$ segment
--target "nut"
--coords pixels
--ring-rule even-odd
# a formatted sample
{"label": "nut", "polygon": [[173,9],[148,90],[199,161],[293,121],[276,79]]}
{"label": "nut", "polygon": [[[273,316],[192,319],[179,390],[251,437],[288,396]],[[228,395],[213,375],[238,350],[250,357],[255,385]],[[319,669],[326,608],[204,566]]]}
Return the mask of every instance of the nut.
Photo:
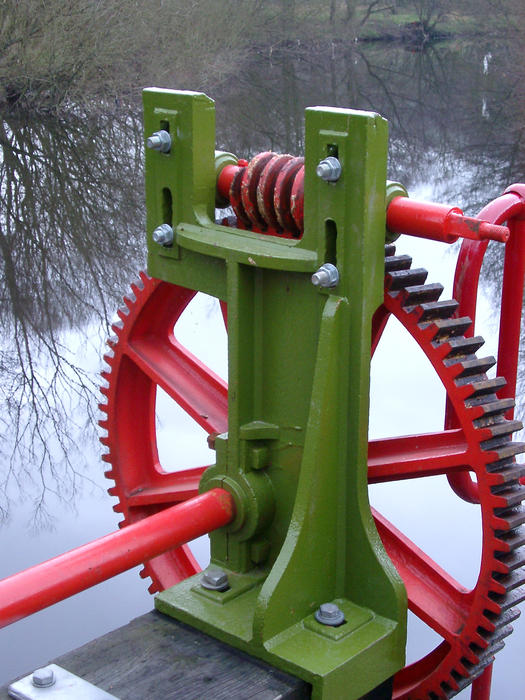
{"label": "nut", "polygon": [[218,591],[222,592],[228,590],[230,587],[226,573],[222,569],[212,568],[204,572],[201,578],[200,583],[203,588],[210,590]]}
{"label": "nut", "polygon": [[158,151],[162,153],[168,153],[171,148],[171,143],[172,143],[170,134],[166,130],[161,130],[154,133],[146,140],[146,146],[150,149]]}
{"label": "nut", "polygon": [[314,614],[316,620],[324,625],[336,627],[339,626],[345,622],[344,614],[336,604],[332,603],[325,603],[320,605],[319,609]]}
{"label": "nut", "polygon": [[162,224],[153,231],[152,237],[154,242],[160,245],[169,246],[173,244],[174,238],[174,232],[172,227],[168,224]]}
{"label": "nut", "polygon": [[313,285],[325,288],[335,287],[339,281],[339,273],[337,267],[330,263],[325,263],[312,275],[311,280]]}
{"label": "nut", "polygon": [[32,682],[35,687],[42,688],[48,687],[52,686],[55,682],[55,676],[54,671],[50,666],[41,668],[35,670],[32,675]]}
{"label": "nut", "polygon": [[340,162],[335,156],[329,156],[318,163],[316,170],[316,175],[326,182],[335,182],[340,178],[342,171],[342,167]]}

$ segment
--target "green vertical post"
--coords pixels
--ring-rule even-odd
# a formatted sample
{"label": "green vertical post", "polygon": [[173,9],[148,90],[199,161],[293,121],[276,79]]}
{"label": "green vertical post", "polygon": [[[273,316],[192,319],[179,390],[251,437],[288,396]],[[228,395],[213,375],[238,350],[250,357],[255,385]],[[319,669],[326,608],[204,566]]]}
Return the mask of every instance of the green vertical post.
{"label": "green vertical post", "polygon": [[[371,318],[382,299],[387,137],[387,123],[377,114],[317,107],[306,111],[305,196],[305,231],[301,240],[282,239],[222,227],[213,222],[215,179],[213,164],[214,132],[211,103],[204,95],[151,90],[144,93],[146,134],[159,128],[168,113],[173,143],[170,153],[149,153],[147,163],[149,273],[164,280],[210,293],[228,302],[229,396],[229,432],[216,438],[216,464],[206,471],[201,482],[201,492],[219,485],[234,494],[238,514],[233,524],[211,535],[211,563],[227,572],[231,588],[223,592],[204,589],[197,575],[158,595],[155,607],[312,683],[314,698],[359,698],[404,666],[406,598],[401,581],[385,554],[371,516],[367,492],[367,446]],[[333,288],[318,289],[311,284],[311,274],[327,261],[339,270],[339,283]],[[319,605],[334,601],[344,613],[345,623],[338,627],[325,626],[314,618]],[[325,182],[316,175],[316,165],[327,156],[336,156],[343,167],[338,182]],[[172,247],[158,246],[150,235],[162,222],[171,224],[175,232]]]}

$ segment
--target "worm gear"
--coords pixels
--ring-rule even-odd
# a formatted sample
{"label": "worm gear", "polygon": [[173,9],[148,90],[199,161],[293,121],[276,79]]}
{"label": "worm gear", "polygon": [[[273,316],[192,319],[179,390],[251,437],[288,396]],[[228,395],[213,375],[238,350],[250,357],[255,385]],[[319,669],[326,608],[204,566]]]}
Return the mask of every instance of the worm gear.
{"label": "worm gear", "polygon": [[[397,700],[433,700],[452,697],[474,680],[493,659],[519,613],[515,607],[525,596],[520,587],[524,582],[522,547],[525,537],[520,528],[525,519],[521,504],[525,489],[518,483],[525,470],[515,460],[525,446],[510,440],[522,424],[504,418],[512,402],[496,398],[504,380],[486,378],[494,359],[475,356],[484,340],[465,336],[471,320],[455,317],[456,301],[439,301],[442,285],[425,284],[427,272],[412,268],[409,256],[395,256],[394,246],[385,247],[385,298],[373,321],[373,349],[377,346],[389,315],[396,317],[421,347],[442,382],[458,419],[457,428],[433,434],[375,440],[369,443],[369,482],[373,483],[470,470],[476,475],[482,519],[482,556],[478,581],[472,590],[465,589],[379,513],[373,513],[385,548],[406,584],[410,609],[444,639],[431,653],[396,674],[393,697]],[[156,443],[155,398],[159,386],[212,436],[227,429],[227,385],[177,341],[172,330],[196,292],[153,279],[142,273],[113,328],[117,336],[109,341],[108,368],[102,374],[104,379],[101,427],[107,432],[100,440],[109,449],[103,459],[111,465],[106,475],[115,482],[108,492],[119,499],[114,509],[124,515],[120,527],[197,494],[199,480],[205,467],[170,473],[161,470]],[[150,592],[160,591],[199,571],[189,548],[184,547],[146,562],[141,575],[151,578]]]}

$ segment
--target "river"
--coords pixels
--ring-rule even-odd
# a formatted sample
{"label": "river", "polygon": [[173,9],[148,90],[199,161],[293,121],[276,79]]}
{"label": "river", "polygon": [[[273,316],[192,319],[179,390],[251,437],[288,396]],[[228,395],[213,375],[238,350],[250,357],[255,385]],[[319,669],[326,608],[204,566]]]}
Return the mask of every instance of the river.
{"label": "river", "polygon": [[[111,509],[116,500],[107,495],[96,429],[99,375],[107,336],[114,311],[145,261],[141,116],[134,109],[118,104],[104,114],[74,113],[65,118],[37,122],[25,115],[4,115],[0,135],[3,152],[0,171],[2,276],[0,280],[2,331],[0,390],[5,408],[0,419],[1,484],[0,511],[5,517],[0,528],[0,578],[115,529],[119,518]],[[373,109],[388,118],[390,127],[389,178],[403,182],[414,197],[454,204],[473,214],[511,183],[525,181],[524,96],[519,90],[525,67],[511,44],[496,41],[442,43],[417,52],[398,45],[336,43],[319,48],[296,44],[252,55],[235,78],[209,92],[216,101],[218,147],[247,158],[264,149],[299,154],[303,149],[304,107],[318,105]],[[146,584],[135,570],[0,631],[0,684],[151,609]],[[439,476],[420,484],[416,481],[372,488],[371,500],[465,586],[474,585],[480,558],[479,512],[453,496]],[[411,433],[439,430],[444,391],[410,342],[394,328],[382,342],[373,364],[371,437],[400,433],[406,425]],[[179,332],[186,345],[226,376],[225,336],[217,306],[206,297],[197,302]],[[160,398],[158,427],[160,456],[177,443],[181,462],[192,467],[211,461],[203,436],[178,410]],[[496,352],[498,292],[502,262],[501,246],[490,246],[482,276],[478,330],[486,339],[485,355]],[[493,686],[496,699],[516,698],[525,684],[525,671],[520,657],[525,641],[525,626],[517,622],[515,632],[497,658]],[[416,265],[430,269],[430,281],[441,281],[450,295],[455,251],[444,246],[401,237],[397,250],[411,254]],[[412,661],[435,646],[436,634],[411,614],[407,657]],[[196,548],[201,565],[206,563],[206,542]],[[518,416],[523,417],[523,402],[518,399]]]}

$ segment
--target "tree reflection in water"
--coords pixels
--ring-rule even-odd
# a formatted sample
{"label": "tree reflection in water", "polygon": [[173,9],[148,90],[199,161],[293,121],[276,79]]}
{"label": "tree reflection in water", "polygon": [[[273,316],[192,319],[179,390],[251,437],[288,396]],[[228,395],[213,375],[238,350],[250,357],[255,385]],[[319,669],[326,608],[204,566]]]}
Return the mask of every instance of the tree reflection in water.
{"label": "tree reflection in water", "polygon": [[[8,512],[8,496],[24,491],[35,499],[42,514],[47,489],[72,499],[80,475],[76,437],[81,419],[85,434],[93,434],[95,393],[93,377],[82,369],[70,351],[70,330],[85,338],[104,335],[114,308],[145,259],[141,119],[138,107],[118,107],[113,113],[71,114],[65,119],[42,123],[20,115],[5,118],[0,128],[3,156],[0,166],[0,192],[2,200],[0,238],[3,272],[0,284],[3,343],[0,359],[2,401],[6,407],[0,418],[2,461],[0,472],[0,513]],[[523,65],[512,42],[496,44],[489,46],[446,43],[415,53],[400,47],[327,42],[323,45],[291,44],[266,52],[259,48],[240,66],[235,78],[222,82],[209,92],[217,103],[218,146],[246,157],[267,149],[298,154],[303,151],[303,111],[306,106],[321,104],[375,110],[389,119],[391,135],[389,178],[402,181],[410,190],[427,183],[430,198],[458,205],[471,215],[511,183],[525,179],[523,135],[524,94]],[[495,288],[501,248],[490,249],[490,264],[484,267],[486,285]]]}
{"label": "tree reflection in water", "polygon": [[105,328],[127,281],[144,262],[143,227],[142,139],[140,118],[131,111],[125,114],[92,115],[72,113],[65,119],[37,123],[22,115],[5,118],[0,124],[0,138],[3,154],[0,166],[0,242],[2,270],[0,281],[2,344],[0,355],[2,415],[2,466],[0,472],[0,514],[7,515],[10,496],[23,494],[34,499],[37,520],[46,519],[45,494],[50,490],[69,500],[74,497],[82,470],[77,434],[94,423],[95,378],[80,367],[71,351],[71,331],[82,335]]}

